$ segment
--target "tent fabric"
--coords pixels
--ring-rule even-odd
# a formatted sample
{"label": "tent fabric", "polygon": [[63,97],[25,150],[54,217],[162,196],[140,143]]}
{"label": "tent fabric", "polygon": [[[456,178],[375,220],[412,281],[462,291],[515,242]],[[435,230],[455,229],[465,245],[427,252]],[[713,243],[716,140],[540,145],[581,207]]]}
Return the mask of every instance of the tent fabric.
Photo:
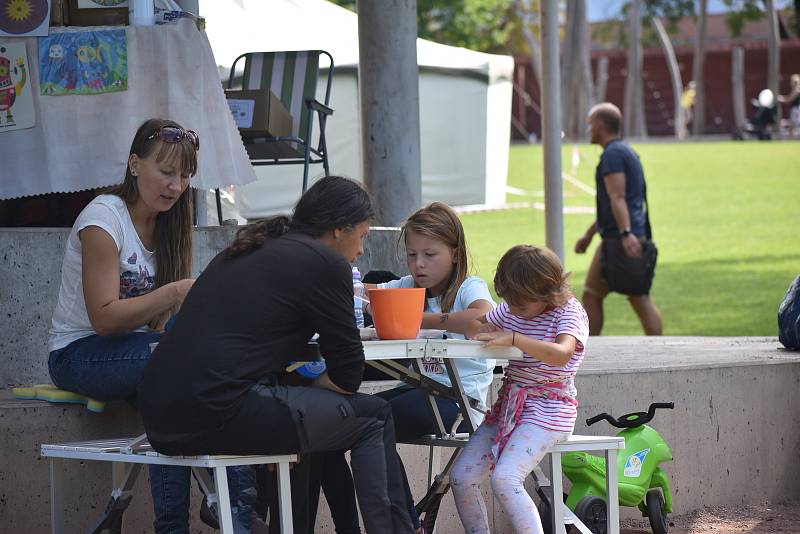
{"label": "tent fabric", "polygon": [[[225,100],[209,43],[193,22],[182,20],[175,24],[147,27],[126,27],[128,58],[128,91],[91,95],[40,96],[39,92],[38,43],[37,38],[25,38],[29,63],[33,67],[28,74],[34,93],[36,124],[33,128],[0,133],[0,160],[3,168],[0,183],[0,198],[11,198],[55,192],[70,192],[112,185],[122,180],[132,139],[141,122],[153,117],[170,118],[199,133],[201,140],[197,174],[192,180],[193,187],[208,188],[251,182],[256,178]],[[71,28],[57,31],[86,31],[88,28]],[[91,27],[93,31],[120,27]]]}
{"label": "tent fabric", "polygon": [[[497,205],[504,203],[508,160],[513,64],[513,58],[478,52],[417,39],[417,58],[420,69],[420,113],[423,202],[438,200],[454,205],[478,204]],[[328,119],[326,134],[331,173],[361,179],[361,146],[357,75],[358,53],[358,19],[355,13],[324,0],[205,0],[200,3],[200,14],[206,18],[206,31],[221,73],[244,52],[323,49],[332,54],[335,64],[330,102],[335,114]],[[236,189],[236,200],[242,215],[251,219],[289,210],[300,194],[298,174],[302,169],[287,167],[256,167],[257,181]],[[318,93],[325,84],[321,78]],[[328,66],[320,62],[324,73]]]}

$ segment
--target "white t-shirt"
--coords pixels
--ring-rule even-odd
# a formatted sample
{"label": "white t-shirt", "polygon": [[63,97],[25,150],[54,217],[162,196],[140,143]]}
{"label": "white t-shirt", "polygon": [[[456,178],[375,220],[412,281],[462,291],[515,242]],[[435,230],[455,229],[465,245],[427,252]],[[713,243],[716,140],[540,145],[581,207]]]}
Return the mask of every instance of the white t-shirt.
{"label": "white t-shirt", "polygon": [[79,215],[68,237],[62,268],[62,276],[58,299],[52,320],[49,343],[49,351],[60,349],[79,339],[96,333],[92,328],[87,313],[83,290],[81,242],[79,232],[88,226],[96,226],[107,232],[113,239],[119,252],[120,288],[120,299],[133,297],[148,293],[155,288],[155,276],[156,268],[154,252],[146,249],[142,243],[134,227],[125,202],[117,195],[99,195]]}
{"label": "white t-shirt", "polygon": [[[456,368],[463,383],[464,389],[468,396],[478,400],[485,406],[489,390],[493,377],[493,370],[496,364],[494,359],[459,359],[455,360]],[[487,285],[480,277],[470,276],[460,285],[451,312],[465,311],[474,301],[483,300],[495,305]],[[423,359],[423,373],[433,379],[448,386],[451,385],[446,369],[441,358],[427,358]],[[409,288],[414,287],[413,276],[407,275],[398,280],[378,284],[378,288]],[[441,313],[441,297],[426,298],[425,312],[434,313]],[[465,339],[462,334],[446,332],[447,337],[451,339]]]}

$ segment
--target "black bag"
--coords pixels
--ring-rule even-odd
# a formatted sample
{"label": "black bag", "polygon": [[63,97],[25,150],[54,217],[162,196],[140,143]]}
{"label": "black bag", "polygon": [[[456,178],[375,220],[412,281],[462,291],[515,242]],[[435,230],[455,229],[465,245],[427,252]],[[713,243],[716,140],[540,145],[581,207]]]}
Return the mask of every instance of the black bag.
{"label": "black bag", "polygon": [[629,257],[625,252],[620,238],[603,238],[601,246],[601,271],[611,290],[620,293],[628,295],[645,295],[649,293],[653,281],[658,251],[654,243],[649,240],[642,241],[642,255],[637,258]]}
{"label": "black bag", "polygon": [[779,340],[786,348],[793,349],[800,349],[800,275],[792,283],[788,289],[778,311]]}
{"label": "black bag", "polygon": [[646,209],[645,229],[646,239],[642,241],[642,253],[640,257],[636,258],[629,257],[624,250],[621,237],[602,239],[600,261],[602,274],[608,284],[610,290],[623,294],[634,296],[645,295],[649,294],[654,276],[658,252],[656,245],[652,240],[652,232],[649,217],[649,208],[645,183],[643,187],[644,204]]}

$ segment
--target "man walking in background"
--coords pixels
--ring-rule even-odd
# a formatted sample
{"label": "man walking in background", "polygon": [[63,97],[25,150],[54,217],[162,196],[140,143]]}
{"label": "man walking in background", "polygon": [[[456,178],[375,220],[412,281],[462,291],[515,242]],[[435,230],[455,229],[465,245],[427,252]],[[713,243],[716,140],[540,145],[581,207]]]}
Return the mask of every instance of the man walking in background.
{"label": "man walking in background", "polygon": [[[581,254],[586,251],[595,233],[599,232],[603,242],[596,250],[588,270],[583,292],[582,301],[589,318],[591,335],[600,335],[604,323],[603,301],[609,292],[616,291],[626,294],[647,335],[662,335],[662,318],[648,294],[655,266],[655,248],[650,241],[649,219],[645,210],[646,186],[642,167],[637,154],[620,137],[622,114],[615,105],[606,102],[593,106],[588,115],[590,142],[601,145],[604,149],[596,170],[597,207],[596,220],[576,242],[575,252]],[[642,289],[608,286],[611,278],[633,283]]]}

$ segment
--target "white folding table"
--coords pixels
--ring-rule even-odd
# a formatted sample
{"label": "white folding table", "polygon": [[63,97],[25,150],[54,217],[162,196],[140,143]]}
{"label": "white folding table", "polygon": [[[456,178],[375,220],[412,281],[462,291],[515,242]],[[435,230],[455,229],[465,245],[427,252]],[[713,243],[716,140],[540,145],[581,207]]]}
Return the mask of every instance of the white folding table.
{"label": "white folding table", "polygon": [[[480,409],[478,401],[469,397],[466,393],[453,361],[459,358],[471,358],[505,360],[523,359],[522,352],[514,347],[486,347],[484,342],[472,340],[422,338],[411,340],[393,340],[363,341],[366,363],[408,385],[425,390],[428,394],[429,408],[438,430],[437,434],[423,438],[413,444],[457,447],[441,474],[432,478],[433,464],[429,459],[429,478],[430,490],[417,506],[418,511],[430,509],[437,513],[439,502],[449,487],[449,472],[466,440],[468,435],[455,433],[460,420],[450,429],[445,428],[434,397],[438,396],[455,400],[459,405],[463,419],[467,424],[469,434],[473,433],[478,425],[473,408]],[[608,534],[619,534],[619,521],[616,450],[624,447],[624,438],[618,437],[573,435],[567,440],[558,443],[550,450],[552,471],[551,475],[554,494],[560,498],[553,498],[552,515],[555,534],[566,534],[565,524],[572,524],[586,534],[591,534],[586,528],[565,505],[560,497],[563,493],[561,453],[576,451],[604,451],[607,476],[607,516]],[[421,371],[424,358],[441,358],[453,387],[448,387],[426,376]],[[533,472],[538,485],[547,486],[550,482],[538,466]],[[411,368],[395,360],[410,359],[412,364]]]}

